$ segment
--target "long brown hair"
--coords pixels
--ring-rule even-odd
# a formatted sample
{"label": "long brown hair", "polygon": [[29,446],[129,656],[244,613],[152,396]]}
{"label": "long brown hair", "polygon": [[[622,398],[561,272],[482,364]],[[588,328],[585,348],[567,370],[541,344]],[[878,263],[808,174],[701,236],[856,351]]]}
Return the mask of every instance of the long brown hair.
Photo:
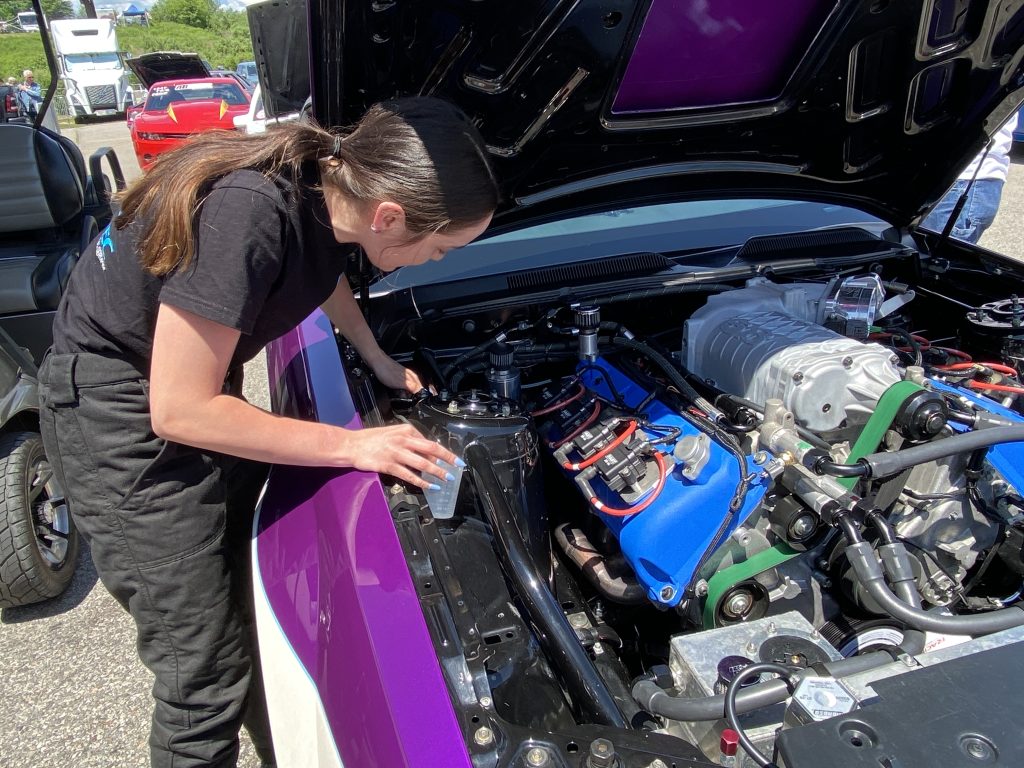
{"label": "long brown hair", "polygon": [[219,130],[200,134],[177,150],[161,155],[152,168],[120,197],[121,210],[114,224],[120,230],[139,218],[149,222],[138,241],[139,259],[146,270],[158,276],[190,265],[195,253],[194,236],[197,214],[214,181],[238,169],[255,169],[269,176],[285,174],[297,180],[305,163],[321,159],[321,184],[334,186],[357,203],[392,201],[404,208],[406,228],[415,236],[460,229],[483,219],[496,209],[499,194],[497,182],[488,162],[485,145],[478,131],[460,110],[439,98],[412,97],[375,104],[351,130],[334,133],[310,123],[285,123],[259,136]]}

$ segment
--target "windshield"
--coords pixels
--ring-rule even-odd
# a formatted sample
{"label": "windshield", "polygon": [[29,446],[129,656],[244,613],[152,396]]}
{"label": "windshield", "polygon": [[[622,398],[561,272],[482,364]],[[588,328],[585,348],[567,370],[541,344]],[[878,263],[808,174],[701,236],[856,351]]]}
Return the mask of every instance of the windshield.
{"label": "windshield", "polygon": [[406,267],[383,277],[374,286],[375,293],[433,283],[514,271],[533,269],[621,254],[651,251],[669,255],[683,251],[705,250],[741,244],[753,236],[788,233],[825,227],[860,226],[877,233],[889,226],[877,218],[851,208],[810,202],[755,199],[681,202],[620,209],[559,220],[481,239],[463,248],[452,251],[441,261]]}
{"label": "windshield", "polygon": [[35,13],[31,12],[23,12],[17,14],[17,18],[20,23],[25,24],[25,23],[36,24],[37,22]]}
{"label": "windshield", "polygon": [[65,66],[68,71],[105,70],[122,70],[121,60],[117,53],[111,52],[99,53],[68,54],[64,56]]}
{"label": "windshield", "polygon": [[226,102],[229,106],[246,105],[247,101],[242,91],[237,85],[230,83],[218,83],[199,82],[178,84],[171,86],[155,86],[150,90],[145,107],[146,111],[163,111],[171,104],[185,102],[195,102],[209,100]]}

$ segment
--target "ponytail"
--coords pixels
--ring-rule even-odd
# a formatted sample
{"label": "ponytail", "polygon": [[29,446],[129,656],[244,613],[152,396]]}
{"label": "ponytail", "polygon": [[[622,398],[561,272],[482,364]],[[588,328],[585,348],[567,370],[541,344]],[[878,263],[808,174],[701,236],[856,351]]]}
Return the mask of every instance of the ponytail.
{"label": "ponytail", "polygon": [[406,228],[416,237],[457,229],[481,221],[497,207],[499,191],[479,132],[459,109],[437,98],[412,97],[374,105],[351,131],[341,135],[307,123],[285,123],[257,136],[230,131],[213,131],[200,134],[178,149],[160,156],[152,168],[120,197],[121,210],[114,224],[120,230],[139,218],[148,220],[148,226],[138,241],[139,258],[146,271],[159,276],[190,265],[195,253],[194,235],[197,214],[213,182],[238,169],[253,169],[270,176],[285,175],[298,180],[303,164],[321,160],[321,184],[333,186],[357,203],[395,202],[404,208]]}

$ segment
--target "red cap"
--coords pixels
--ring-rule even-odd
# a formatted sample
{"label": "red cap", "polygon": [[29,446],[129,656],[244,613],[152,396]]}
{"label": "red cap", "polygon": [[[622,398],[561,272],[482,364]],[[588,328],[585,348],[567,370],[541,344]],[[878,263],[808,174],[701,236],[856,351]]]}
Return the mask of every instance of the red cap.
{"label": "red cap", "polygon": [[739,743],[739,734],[734,730],[726,728],[722,732],[720,742],[720,747],[722,755],[727,756],[736,756]]}

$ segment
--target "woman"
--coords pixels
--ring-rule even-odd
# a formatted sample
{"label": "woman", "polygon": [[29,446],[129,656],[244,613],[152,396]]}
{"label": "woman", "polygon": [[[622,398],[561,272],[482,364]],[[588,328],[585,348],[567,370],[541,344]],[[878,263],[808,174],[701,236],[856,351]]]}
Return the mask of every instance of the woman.
{"label": "woman", "polygon": [[152,766],[234,766],[243,717],[265,764],[274,763],[247,625],[248,545],[254,503],[268,463],[349,467],[388,474],[418,486],[447,480],[436,460],[457,461],[457,457],[406,425],[356,431],[280,417],[255,408],[240,398],[236,373],[270,341],[293,327],[319,305],[386,386],[418,391],[421,379],[382,352],[359,310],[344,273],[353,243],[382,271],[439,258],[483,233],[497,204],[497,189],[480,135],[459,110],[437,99],[413,98],[377,105],[344,137],[298,123],[258,136],[211,132],[166,155],[123,196],[121,213],[77,264],[56,316],[54,345],[40,369],[43,438],[79,528],[89,541],[101,581],[137,622],[139,655],[155,676],[155,708],[150,741]]}

